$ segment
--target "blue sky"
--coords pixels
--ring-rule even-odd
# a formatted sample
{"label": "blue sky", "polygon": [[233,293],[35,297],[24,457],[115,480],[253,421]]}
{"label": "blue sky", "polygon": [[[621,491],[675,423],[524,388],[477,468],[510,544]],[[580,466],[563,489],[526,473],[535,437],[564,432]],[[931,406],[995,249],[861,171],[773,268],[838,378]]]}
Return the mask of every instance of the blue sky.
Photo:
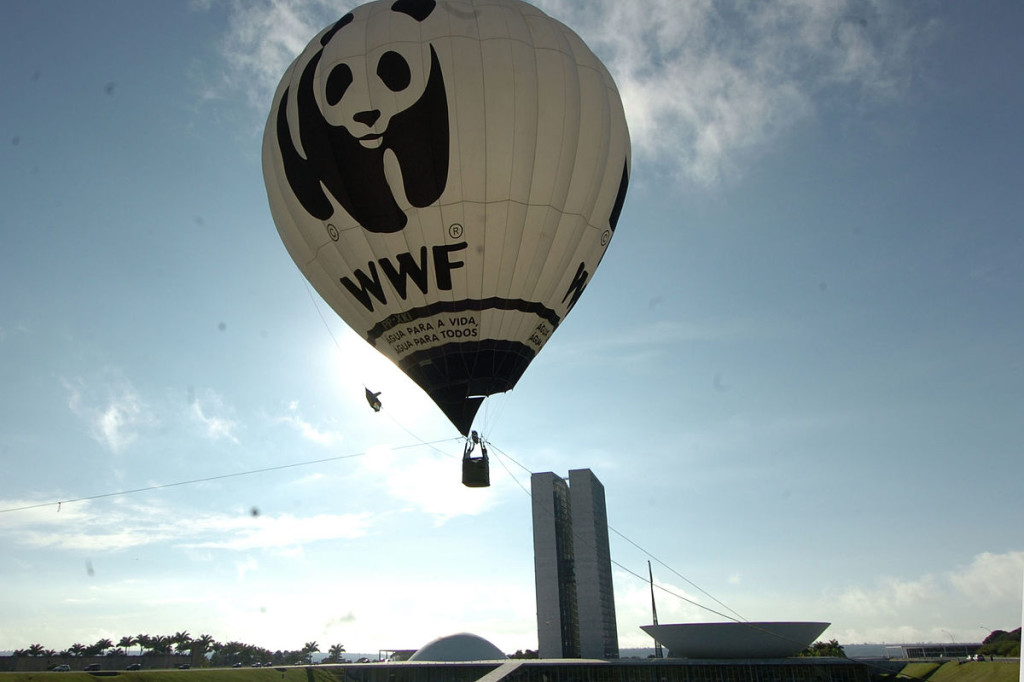
{"label": "blue sky", "polygon": [[[508,651],[536,646],[528,472],[590,467],[606,486],[621,647],[649,645],[639,626],[650,622],[645,561],[653,554],[661,622],[721,619],[673,594],[719,609],[696,585],[750,620],[826,619],[839,642],[972,641],[1021,624],[1024,407],[1024,209],[1020,5],[1015,3],[636,2],[550,0],[538,6],[576,29],[606,63],[620,86],[632,135],[634,172],[616,238],[584,296],[512,393],[489,400],[478,421],[492,446],[491,489],[470,491],[459,484],[459,434],[415,385],[344,326],[311,291],[286,253],[270,218],[260,165],[261,136],[276,81],[313,34],[354,5],[276,2],[7,2],[0,9],[0,204],[3,208],[0,292],[0,650],[186,631],[278,649],[341,642],[352,652],[415,647],[450,632],[473,631]],[[385,410],[374,415],[363,399],[363,385],[381,391]]]}

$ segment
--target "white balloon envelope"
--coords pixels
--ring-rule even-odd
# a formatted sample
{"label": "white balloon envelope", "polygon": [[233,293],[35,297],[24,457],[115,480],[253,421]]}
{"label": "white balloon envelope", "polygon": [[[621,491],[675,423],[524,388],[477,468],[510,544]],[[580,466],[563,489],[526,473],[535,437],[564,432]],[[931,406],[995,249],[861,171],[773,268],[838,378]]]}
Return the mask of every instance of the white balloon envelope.
{"label": "white balloon envelope", "polygon": [[621,101],[609,72],[573,31],[520,0],[380,0],[358,7],[318,34],[289,67],[276,91],[263,140],[263,170],[272,215],[287,250],[309,282],[340,317],[423,388],[462,433],[467,435],[483,397],[511,389],[583,293],[613,235],[626,192],[630,167],[630,143]]}

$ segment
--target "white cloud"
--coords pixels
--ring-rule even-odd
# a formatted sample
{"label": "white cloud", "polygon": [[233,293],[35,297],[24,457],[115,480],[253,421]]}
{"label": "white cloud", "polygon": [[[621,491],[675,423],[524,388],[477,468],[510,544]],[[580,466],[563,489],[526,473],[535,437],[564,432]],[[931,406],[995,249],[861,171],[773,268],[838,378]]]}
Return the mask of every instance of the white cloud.
{"label": "white cloud", "polygon": [[927,574],[916,579],[905,580],[890,577],[880,578],[873,587],[852,586],[831,597],[842,611],[856,615],[897,615],[949,598],[960,602],[966,597],[971,603],[980,604],[1002,603],[1020,599],[1021,577],[1024,572],[1024,552],[1013,551],[1003,554],[984,553],[976,556],[969,565],[938,574]]}
{"label": "white cloud", "polygon": [[[335,21],[358,2],[330,2],[326,0],[256,0],[233,3],[222,51],[228,63],[228,72],[225,76],[225,87],[231,91],[245,93],[258,111],[267,111],[276,85],[293,59],[302,51],[315,34],[331,22]],[[243,87],[234,86],[236,76],[248,77],[249,83]]]}
{"label": "white cloud", "polygon": [[240,443],[234,433],[238,426],[238,422],[229,416],[233,411],[225,402],[223,397],[211,391],[207,391],[200,397],[193,396],[190,402],[190,416],[199,423],[207,437],[214,441],[224,439],[236,444]]}
{"label": "white cloud", "polygon": [[[578,32],[610,67],[623,97],[636,155],[698,185],[710,186],[741,173],[746,161],[783,132],[814,113],[817,100],[836,87],[853,88],[854,99],[867,103],[896,96],[912,71],[916,50],[935,28],[902,13],[900,7],[867,1],[824,3],[813,0],[781,0],[777,2],[647,0],[642,4],[603,0],[537,0],[540,7]],[[233,4],[223,50],[227,66],[226,86],[248,97],[259,112],[266,112],[275,87],[289,64],[317,32],[356,4],[265,0]]]}
{"label": "white cloud", "polygon": [[[90,502],[80,502],[56,507],[43,507],[0,516],[0,528],[14,544],[32,548],[82,552],[118,551],[146,545],[167,544],[186,549],[194,556],[194,549],[219,549],[235,551],[268,550],[279,551],[296,550],[306,544],[320,541],[355,538],[366,534],[373,519],[369,513],[347,514],[318,514],[306,517],[284,514],[280,516],[213,513],[176,508],[173,512],[160,505],[128,503],[98,505]],[[0,509],[28,506],[31,502],[20,500],[0,501]]]}
{"label": "white cloud", "polygon": [[[54,549],[87,552],[115,551],[165,541],[174,536],[174,524],[168,521],[169,516],[148,507],[135,507],[128,509],[120,505],[106,506],[102,512],[88,501],[29,509],[0,516],[0,527],[15,544],[38,549]],[[2,503],[4,508],[14,508],[32,505],[32,500],[7,500]]]}
{"label": "white cloud", "polygon": [[620,86],[636,153],[700,185],[711,185],[741,172],[746,157],[813,112],[818,98],[830,87],[851,87],[866,101],[894,96],[912,68],[915,51],[932,27],[915,23],[891,7],[866,2],[822,3],[811,0],[785,0],[778,2],[676,2],[672,0],[649,0],[641,5],[601,0],[586,3],[552,0],[538,4],[576,29],[605,60]]}
{"label": "white cloud", "polygon": [[927,575],[919,579],[907,581],[884,577],[875,588],[865,588],[861,586],[852,586],[836,595],[833,602],[839,611],[859,616],[893,616],[938,598],[938,589],[935,576]]}
{"label": "white cloud", "polygon": [[184,419],[200,426],[203,436],[214,441],[225,440],[238,444],[235,432],[240,427],[233,410],[220,395],[208,389],[199,395],[190,390],[188,412],[183,416],[176,404],[145,399],[129,380],[117,370],[108,368],[89,379],[64,380],[64,385],[67,391],[69,410],[86,422],[90,435],[113,453],[121,454],[127,451],[142,434],[153,431],[167,421],[156,415],[169,415],[171,421]]}
{"label": "white cloud", "polygon": [[208,530],[217,537],[194,543],[185,541],[185,546],[226,549],[240,551],[259,549],[275,549],[296,548],[312,542],[335,539],[351,539],[365,535],[370,525],[371,517],[368,513],[353,514],[319,514],[307,517],[298,517],[286,514],[274,517],[263,515],[249,518],[239,517],[211,517],[207,518]]}
{"label": "white cloud", "polygon": [[[836,626],[828,635],[838,637],[841,642],[918,642],[941,641],[974,641],[980,639],[976,623],[985,623],[995,627],[1007,627],[1006,619],[1019,620],[1021,599],[1021,577],[1024,572],[1024,551],[1013,551],[1003,554],[985,553],[975,556],[969,565],[910,579],[880,578],[872,585],[853,585],[836,592],[828,592],[814,609],[827,614]],[[957,627],[970,623],[967,630]]]}
{"label": "white cloud", "polygon": [[149,406],[140,396],[130,382],[111,371],[107,371],[102,381],[95,385],[88,385],[82,380],[64,381],[68,394],[68,406],[71,411],[86,422],[91,436],[115,454],[123,453],[136,439],[141,430],[156,426],[159,421]]}
{"label": "white cloud", "polygon": [[1021,579],[1024,574],[1024,551],[1016,551],[1003,554],[984,553],[975,557],[970,565],[950,574],[949,579],[953,586],[971,601],[982,603],[992,603],[1010,600],[1020,600]]}
{"label": "white cloud", "polygon": [[494,507],[497,503],[496,495],[480,495],[478,490],[467,488],[461,484],[461,454],[446,456],[437,450],[407,449],[397,452],[386,446],[379,446],[371,450],[368,455],[360,460],[364,475],[379,477],[382,485],[392,497],[410,504],[417,510],[434,516],[438,524],[460,515],[478,515]]}
{"label": "white cloud", "polygon": [[248,557],[244,560],[235,563],[239,581],[244,580],[247,574],[259,570],[259,564],[253,557]]}
{"label": "white cloud", "polygon": [[288,413],[283,416],[276,418],[276,422],[288,425],[297,430],[304,439],[322,446],[328,447],[340,444],[344,437],[340,432],[325,429],[314,425],[305,419],[301,413],[297,402],[292,402],[288,407]]}
{"label": "white cloud", "polygon": [[256,583],[258,576],[232,592],[232,598],[217,604],[218,619],[233,639],[287,648],[296,647],[314,637],[323,643],[343,642],[349,652],[375,652],[382,646],[396,648],[418,648],[435,637],[465,630],[468,623],[473,623],[473,630],[509,652],[527,646],[536,648],[536,624],[532,581],[499,582],[494,579],[466,575],[410,581],[397,579],[392,575],[362,575],[357,583],[346,581],[344,561],[315,574],[316,578],[308,582],[292,582],[286,588],[261,589]]}
{"label": "white cloud", "polygon": [[[732,580],[728,591],[747,595],[739,604],[735,595],[718,595],[752,619],[810,619],[832,622],[823,639],[837,638],[843,644],[894,642],[975,642],[984,637],[983,629],[1012,629],[1020,620],[1021,580],[1024,571],[1024,551],[1011,551],[1002,554],[985,553],[975,556],[968,564],[909,577],[881,576],[834,590],[827,590],[818,597],[807,595],[800,588],[793,594],[774,593],[769,590],[733,587]],[[617,615],[620,626],[620,647],[649,646],[651,641],[635,631],[635,625],[651,622],[649,587],[634,576],[616,571],[615,576]],[[693,600],[727,616],[729,610],[708,597],[658,580],[656,594],[659,619],[662,623],[723,620],[718,616],[673,595]]]}

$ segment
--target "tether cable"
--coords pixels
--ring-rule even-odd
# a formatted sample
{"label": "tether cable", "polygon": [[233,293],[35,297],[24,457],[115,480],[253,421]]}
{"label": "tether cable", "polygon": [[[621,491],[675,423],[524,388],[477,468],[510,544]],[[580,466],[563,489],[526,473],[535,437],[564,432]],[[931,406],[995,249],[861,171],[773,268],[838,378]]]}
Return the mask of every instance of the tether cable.
{"label": "tether cable", "polygon": [[[316,459],[217,475],[106,493],[88,496],[37,503],[4,509],[0,509],[0,513],[9,513],[53,506],[57,506],[59,510],[62,505],[86,501],[109,498],[159,490],[264,473],[360,457],[370,454],[370,449],[361,452]],[[428,443],[422,442],[389,448],[393,450],[402,450],[426,446],[432,447],[436,444],[460,440],[453,438]]]}

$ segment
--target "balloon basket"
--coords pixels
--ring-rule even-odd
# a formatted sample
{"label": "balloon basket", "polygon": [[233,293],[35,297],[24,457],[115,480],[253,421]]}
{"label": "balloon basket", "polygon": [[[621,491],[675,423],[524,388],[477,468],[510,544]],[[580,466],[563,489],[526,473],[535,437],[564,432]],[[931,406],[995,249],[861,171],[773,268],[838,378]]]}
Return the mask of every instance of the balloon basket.
{"label": "balloon basket", "polygon": [[462,483],[467,487],[475,488],[480,487],[489,487],[490,483],[489,478],[489,462],[486,456],[480,457],[464,457],[462,464]]}

